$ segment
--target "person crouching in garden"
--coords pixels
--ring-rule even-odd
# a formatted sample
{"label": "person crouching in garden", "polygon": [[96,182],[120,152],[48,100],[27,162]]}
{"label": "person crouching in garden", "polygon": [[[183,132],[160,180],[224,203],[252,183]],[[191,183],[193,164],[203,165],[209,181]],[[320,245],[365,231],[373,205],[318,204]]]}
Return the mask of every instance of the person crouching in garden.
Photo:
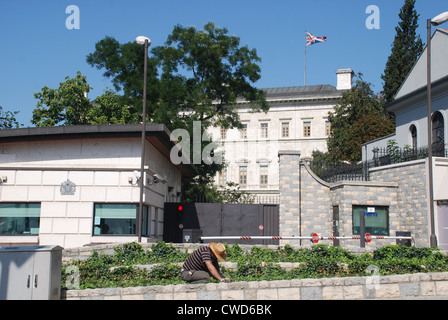
{"label": "person crouching in garden", "polygon": [[221,282],[230,282],[230,280],[225,278],[221,272],[218,261],[225,261],[226,255],[225,246],[221,243],[210,242],[208,246],[202,246],[190,255],[182,266],[182,279],[187,282],[194,283],[205,283],[209,282],[211,277],[212,277]]}

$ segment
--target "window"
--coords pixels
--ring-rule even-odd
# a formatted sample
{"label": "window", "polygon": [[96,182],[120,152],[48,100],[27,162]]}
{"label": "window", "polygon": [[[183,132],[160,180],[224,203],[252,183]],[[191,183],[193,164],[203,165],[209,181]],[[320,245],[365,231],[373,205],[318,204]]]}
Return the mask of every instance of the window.
{"label": "window", "polygon": [[0,203],[0,235],[39,235],[40,215],[40,211],[41,207],[40,203]]}
{"label": "window", "polygon": [[432,124],[432,146],[434,155],[437,156],[444,157],[445,155],[445,144],[444,139],[445,141],[444,134],[445,136],[444,129],[444,119],[441,113],[440,112],[436,112],[433,117]]}
{"label": "window", "polygon": [[365,225],[366,233],[370,233],[372,235],[380,235],[389,236],[389,207],[379,206],[353,206],[353,235],[360,235],[360,227],[359,214],[362,209],[364,211]]}
{"label": "window", "polygon": [[242,185],[247,185],[247,166],[240,166],[239,169],[239,184]]}
{"label": "window", "polygon": [[226,138],[226,130],[224,126],[221,126],[220,131],[221,136],[221,140],[225,140]]}
{"label": "window", "polygon": [[225,165],[222,170],[219,173],[219,185],[221,185],[221,186],[226,184],[227,182],[227,168]]}
{"label": "window", "polygon": [[268,123],[262,123],[261,126],[261,138],[268,138]]}
{"label": "window", "polygon": [[282,125],[282,137],[284,138],[289,137],[289,122],[283,122]]}
{"label": "window", "polygon": [[326,121],[326,136],[328,136],[328,137],[332,135],[331,125],[330,121]]}
{"label": "window", "polygon": [[[143,218],[142,227],[142,236],[146,236],[150,237],[151,236],[151,232],[152,214],[152,207],[144,206],[143,205],[142,220]],[[138,210],[138,206],[136,209]]]}
{"label": "window", "polygon": [[260,185],[267,185],[268,183],[268,166],[260,166]]}
{"label": "window", "polygon": [[240,130],[240,138],[243,139],[247,139],[247,124],[243,124],[243,128],[241,129]]}
{"label": "window", "polygon": [[[136,204],[95,204],[94,213],[94,235],[136,235],[136,220],[138,205]],[[148,210],[144,208],[143,217],[148,216]]]}
{"label": "window", "polygon": [[411,141],[413,150],[416,151],[417,147],[417,129],[415,125],[413,125],[410,127]]}
{"label": "window", "polygon": [[304,128],[304,137],[311,137],[311,122],[304,122],[303,126]]}

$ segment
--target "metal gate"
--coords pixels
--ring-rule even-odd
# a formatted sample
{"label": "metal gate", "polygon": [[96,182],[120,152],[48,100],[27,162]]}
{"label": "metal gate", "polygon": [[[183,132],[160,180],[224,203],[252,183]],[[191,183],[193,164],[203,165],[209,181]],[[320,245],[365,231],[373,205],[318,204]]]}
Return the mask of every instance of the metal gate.
{"label": "metal gate", "polygon": [[[171,242],[178,243],[183,242],[183,231],[188,229],[201,229],[203,236],[232,236],[255,235],[262,236],[279,234],[279,206],[267,204],[235,204],[201,203],[188,204],[178,203],[165,203],[164,218],[164,233],[163,238],[165,242]],[[246,244],[278,244],[278,240],[252,240],[243,242]],[[243,243],[239,240],[230,240],[226,242],[229,243]]]}

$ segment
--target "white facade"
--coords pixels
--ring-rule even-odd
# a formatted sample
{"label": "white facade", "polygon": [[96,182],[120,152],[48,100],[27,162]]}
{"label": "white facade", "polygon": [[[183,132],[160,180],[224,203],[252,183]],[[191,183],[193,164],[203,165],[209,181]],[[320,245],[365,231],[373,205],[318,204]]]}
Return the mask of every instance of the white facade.
{"label": "white facade", "polygon": [[328,113],[332,112],[343,92],[351,88],[353,73],[352,69],[342,69],[337,71],[337,88],[330,85],[322,85],[302,87],[273,88],[265,89],[270,109],[267,113],[262,112],[253,113],[248,103],[241,101],[237,107],[241,122],[246,127],[242,130],[236,129],[224,130],[220,128],[208,128],[208,133],[212,135],[213,139],[220,139],[223,144],[226,169],[222,173],[217,175],[215,180],[218,185],[222,185],[229,181],[239,184],[240,188],[260,197],[257,201],[268,203],[276,200],[279,192],[279,175],[278,154],[279,150],[300,151],[302,156],[310,156],[314,150],[327,151],[327,140],[331,131],[331,127],[328,121]]}
{"label": "white facade", "polygon": [[[428,147],[427,104],[427,55],[426,48],[397,93],[394,103],[393,101],[386,109],[396,115],[396,134],[367,143],[363,147],[363,160],[369,160],[373,158],[373,150],[376,148],[384,148],[389,140],[395,140],[400,148],[402,148],[407,145],[412,147],[423,148]],[[440,128],[433,132],[433,143],[442,141],[444,145],[448,140],[448,30],[437,29],[433,35],[431,45],[432,113],[433,123],[437,122]]]}
{"label": "white facade", "polygon": [[[431,65],[432,95],[431,108],[432,132],[433,164],[433,187],[435,230],[438,240],[438,245],[445,250],[448,250],[448,190],[447,185],[448,173],[447,146],[448,136],[448,30],[437,29],[432,37],[431,46]],[[428,147],[427,61],[427,53],[426,49],[416,63],[399,90],[393,102],[387,106],[387,110],[394,113],[396,117],[396,130],[395,134],[367,143],[363,145],[363,160],[371,160],[374,156],[373,151],[377,148],[386,148],[388,140],[395,140],[400,148],[407,146],[419,149]],[[429,204],[428,202],[428,221],[430,221]],[[428,179],[421,184],[429,184]],[[430,172],[427,167],[427,178]]]}
{"label": "white facade", "polygon": [[[88,244],[136,241],[136,213],[140,198],[140,188],[137,179],[140,173],[141,149],[140,125],[86,126],[1,130],[0,142],[0,245],[22,244],[59,245],[65,248],[78,247]],[[165,141],[169,141],[169,133],[162,125],[148,125],[145,162],[145,180],[144,205],[146,209],[144,215],[143,240],[148,241],[162,240],[163,230],[163,214],[165,200],[176,200],[177,195],[181,190],[181,179],[183,174],[194,173],[194,168],[174,166],[169,159],[169,146]],[[152,176],[157,173],[163,177],[163,182],[156,182]]]}

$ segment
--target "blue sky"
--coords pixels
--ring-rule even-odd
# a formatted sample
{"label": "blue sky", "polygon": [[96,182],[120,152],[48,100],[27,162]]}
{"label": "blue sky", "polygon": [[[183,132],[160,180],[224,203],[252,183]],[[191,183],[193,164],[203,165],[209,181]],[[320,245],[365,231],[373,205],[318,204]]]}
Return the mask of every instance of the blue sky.
{"label": "blue sky", "polygon": [[[88,66],[85,56],[94,51],[94,44],[109,35],[121,42],[133,41],[137,35],[145,35],[151,38],[153,46],[162,45],[176,24],[201,28],[207,22],[213,22],[218,26],[228,28],[230,34],[240,37],[242,44],[256,49],[261,58],[262,78],[254,85],[259,88],[304,85],[304,62],[305,30],[319,36],[328,36],[328,43],[307,47],[307,85],[326,84],[336,85],[335,71],[340,68],[352,68],[356,73],[362,72],[365,79],[373,84],[376,93],[382,90],[381,75],[390,52],[398,21],[398,14],[405,0],[316,0],[312,1],[292,0],[267,1],[263,0],[228,0],[224,1],[208,0],[92,0],[88,1],[66,0],[0,0],[0,104],[5,110],[19,111],[18,120],[26,126],[31,126],[32,111],[37,105],[33,93],[44,87],[57,88],[66,76],[74,77],[78,70],[87,77],[87,81],[93,88],[89,96],[92,100],[108,87],[112,87],[110,81],[102,76],[103,72]],[[416,8],[420,16],[419,33],[426,44],[426,19],[448,10],[447,0],[417,0]],[[68,5],[76,5],[80,12],[80,29],[66,29],[66,19],[70,16],[65,12]],[[365,13],[368,5],[376,5],[380,11],[380,29],[369,30],[365,24],[370,15]]]}

